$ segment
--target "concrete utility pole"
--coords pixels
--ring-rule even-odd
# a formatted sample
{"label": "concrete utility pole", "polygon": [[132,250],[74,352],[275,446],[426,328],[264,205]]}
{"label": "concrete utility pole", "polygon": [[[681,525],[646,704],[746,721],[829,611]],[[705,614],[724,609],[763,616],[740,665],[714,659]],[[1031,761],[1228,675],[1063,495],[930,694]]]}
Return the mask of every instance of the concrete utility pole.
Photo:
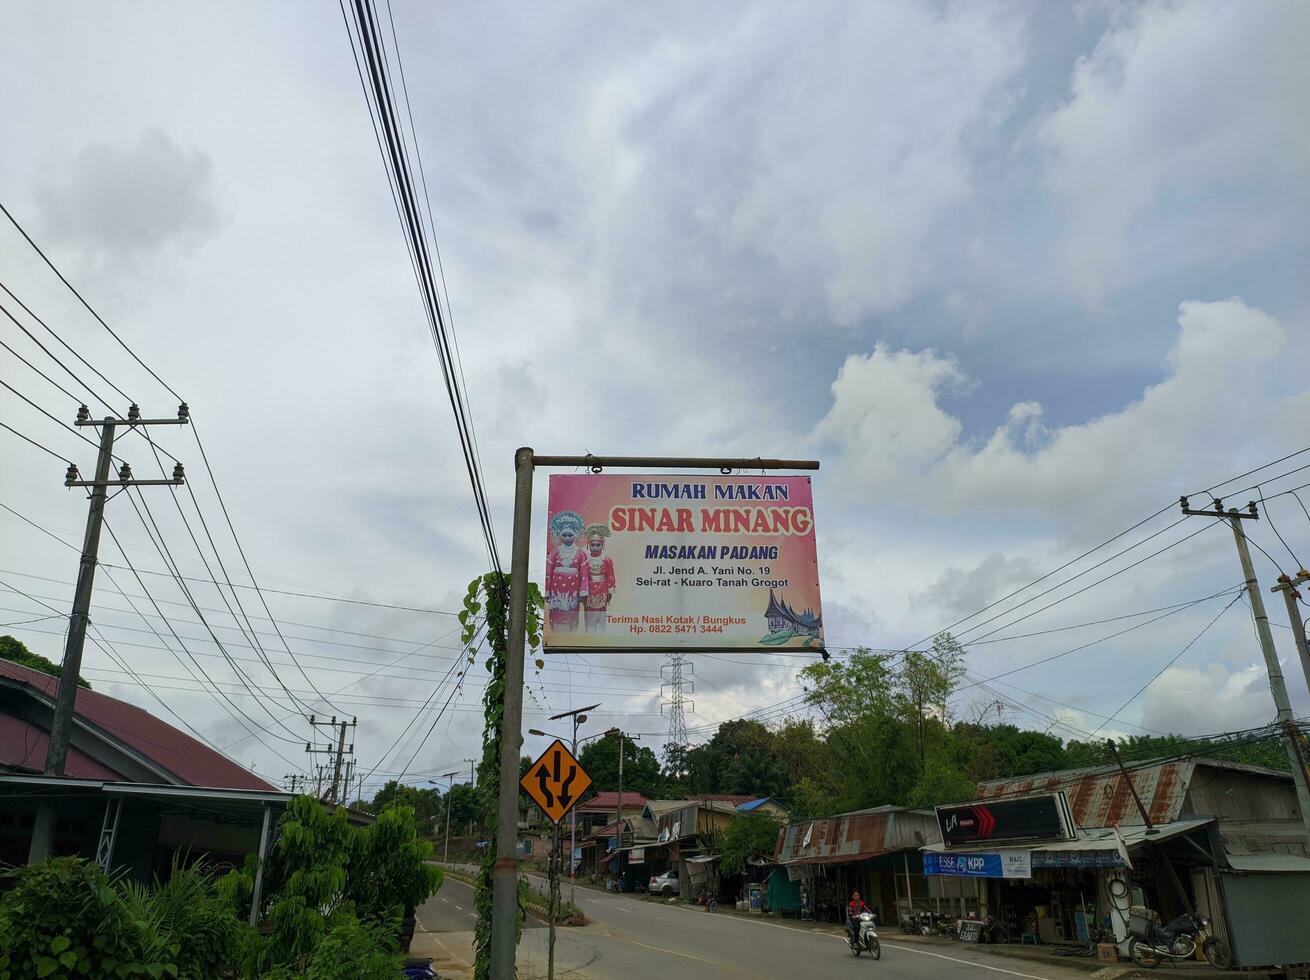
{"label": "concrete utility pole", "polygon": [[314,731],[320,726],[332,729],[336,739],[335,747],[330,742],[322,749],[307,741],[305,750],[309,755],[324,754],[330,756],[331,780],[329,789],[325,793],[322,784],[322,775],[326,767],[320,767],[320,780],[315,794],[322,802],[336,804],[344,802],[342,798],[348,795],[350,775],[347,769],[344,783],[342,778],[346,755],[353,755],[354,750],[353,741],[347,748],[345,740],[347,728],[357,727],[357,718],[338,721],[335,715],[328,721],[321,721],[311,714],[309,722]]}
{"label": "concrete utility pole", "polygon": [[449,843],[451,811],[451,805],[453,793],[453,779],[457,772],[450,772],[452,773],[443,774],[443,778],[449,779],[447,798],[447,808],[445,832],[445,838],[443,858],[443,862],[448,864],[449,860]]}
{"label": "concrete utility pole", "polygon": [[501,721],[496,851],[494,867],[490,951],[491,980],[512,980],[515,976],[515,947],[517,928],[517,880],[518,876],[517,833],[519,787],[519,754],[522,741],[522,709],[526,636],[528,565],[529,560],[534,454],[530,448],[520,448],[515,455],[515,493],[510,578],[506,671]]}
{"label": "concrete utility pole", "polygon": [[1295,579],[1285,575],[1279,577],[1279,583],[1271,588],[1271,592],[1282,592],[1286,605],[1289,619],[1307,686],[1310,690],[1310,648],[1308,648],[1305,627],[1298,603],[1301,596],[1295,587],[1310,580],[1310,571],[1300,569]]}
{"label": "concrete utility pole", "polygon": [[635,742],[641,740],[639,735],[628,736],[618,728],[614,728],[605,734],[617,734],[619,739],[618,794],[618,799],[616,807],[616,819],[617,829],[620,839],[620,846],[622,846],[622,826],[624,801],[623,794],[623,781],[625,739],[630,738]]}
{"label": "concrete utility pole", "polygon": [[1295,722],[1262,597],[1245,535],[1241,526],[1243,520],[1256,520],[1259,516],[1255,501],[1249,502],[1245,514],[1234,507],[1224,510],[1221,500],[1214,500],[1213,510],[1191,510],[1186,496],[1180,498],[1182,512],[1189,516],[1202,516],[1226,520],[1232,529],[1256,628],[1266,665],[1272,695],[1276,706],[1278,723],[1284,732],[1287,755],[1293,772],[1299,810],[1308,841],[1310,840],[1310,776],[1302,759]]}
{"label": "concrete utility pole", "polygon": [[[131,405],[126,420],[108,416],[98,421],[92,420],[86,405],[81,405],[74,424],[79,427],[101,426],[100,440],[94,481],[82,480],[76,466],[70,463],[65,477],[64,486],[90,487],[90,503],[74,597],[43,771],[45,775],[63,776],[74,721],[76,694],[90,612],[98,550],[108,487],[159,485],[177,486],[184,482],[183,466],[178,462],[171,479],[138,480],[133,477],[129,464],[123,461],[117,481],[109,479],[117,426],[181,425],[189,422],[188,407],[182,402],[176,419],[142,419],[137,404]],[[53,801],[41,801],[36,809],[28,863],[40,863],[53,855],[56,809]]]}

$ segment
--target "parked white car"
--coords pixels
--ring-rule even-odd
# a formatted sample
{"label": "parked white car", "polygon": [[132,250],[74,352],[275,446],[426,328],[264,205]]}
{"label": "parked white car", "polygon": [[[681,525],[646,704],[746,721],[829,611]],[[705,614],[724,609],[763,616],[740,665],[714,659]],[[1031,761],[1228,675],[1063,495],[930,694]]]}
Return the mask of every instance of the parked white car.
{"label": "parked white car", "polygon": [[648,885],[648,891],[650,895],[657,895],[667,898],[681,894],[678,874],[676,870],[669,870],[650,879]]}

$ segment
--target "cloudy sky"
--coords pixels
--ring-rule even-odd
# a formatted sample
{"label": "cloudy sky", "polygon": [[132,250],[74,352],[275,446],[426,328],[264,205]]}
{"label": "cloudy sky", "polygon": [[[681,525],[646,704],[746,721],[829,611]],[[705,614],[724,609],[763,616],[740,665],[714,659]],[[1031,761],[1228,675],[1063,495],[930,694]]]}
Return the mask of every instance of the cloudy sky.
{"label": "cloudy sky", "polygon": [[[1310,358],[1310,131],[1304,123],[1310,7],[1298,2],[1072,3],[433,4],[395,0],[393,11],[485,474],[507,556],[513,451],[817,456],[815,491],[828,644],[894,648],[924,639],[1189,494],[1306,446]],[[0,199],[140,357],[188,401],[246,553],[264,586],[448,611],[485,563],[453,426],[338,7],[329,3],[20,3],[0,2]],[[1230,532],[1167,511],[1098,553],[965,624],[971,684],[1101,639],[1101,643],[960,693],[956,710],[1057,732],[1216,731],[1266,723],[1274,713],[1247,607],[1239,601],[1115,719],[1110,717],[1229,605],[1232,588],[1241,582]],[[268,603],[316,687],[359,716],[357,754],[374,781],[406,768],[412,781],[447,771],[477,751],[480,678],[472,672],[443,715],[421,710],[457,654],[451,616],[277,594]],[[205,737],[272,777],[304,765],[303,726],[276,727],[290,712],[236,693],[233,675],[173,581],[142,574],[181,637],[242,709],[285,739],[253,738],[180,663],[104,577],[97,581],[96,622],[120,656]],[[659,657],[555,657],[531,676],[526,721],[601,699],[593,731],[617,723],[661,746]],[[172,415],[175,401],[79,305],[10,226],[0,227],[0,280],[149,415]],[[37,598],[0,594],[4,624],[68,609],[76,553],[0,511],[0,580]],[[797,657],[696,657],[693,730],[795,696]],[[0,501],[69,543],[80,539],[86,501],[62,487],[63,463],[0,431]],[[1310,518],[1286,495],[1268,505],[1289,550],[1265,520],[1251,527],[1262,585],[1310,554]],[[157,439],[184,461],[229,573],[244,574],[189,431],[164,430]],[[2,389],[2,418],[91,471],[95,451]],[[185,575],[207,575],[167,488],[145,494]],[[63,419],[77,403],[1,349],[0,378]],[[109,504],[109,522],[142,572],[165,568],[126,496]],[[86,672],[98,688],[166,713],[101,650],[88,647]],[[0,318],[0,339],[65,385],[73,384],[9,319]],[[63,624],[53,619],[6,628],[57,660]],[[1274,628],[1296,704],[1310,706],[1288,630]],[[225,610],[205,615],[236,658],[257,659]],[[272,659],[286,654],[255,596],[241,594]],[[140,476],[153,464],[142,439],[121,444]],[[1156,531],[1156,538],[1065,585],[1060,583]],[[1169,550],[1077,596],[1072,593],[1170,544]],[[199,606],[224,610],[214,586],[192,583]],[[27,327],[61,350],[7,295],[0,299]],[[1054,585],[1060,588],[987,625],[981,622]],[[129,571],[111,573],[129,596],[143,594]],[[261,665],[245,662],[254,680],[282,695]],[[1304,471],[1265,487],[1265,494],[1309,481]],[[309,684],[290,666],[281,676],[298,693]],[[124,564],[108,539],[101,558]]]}

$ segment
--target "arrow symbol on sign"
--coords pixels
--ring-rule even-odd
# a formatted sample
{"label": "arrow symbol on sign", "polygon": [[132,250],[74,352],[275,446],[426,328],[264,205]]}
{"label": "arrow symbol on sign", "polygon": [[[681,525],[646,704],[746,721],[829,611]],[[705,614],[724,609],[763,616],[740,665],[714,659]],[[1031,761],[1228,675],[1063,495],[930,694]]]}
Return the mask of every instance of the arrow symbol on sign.
{"label": "arrow symbol on sign", "polygon": [[576,778],[578,770],[576,766],[571,766],[568,774],[560,786],[559,801],[561,805],[567,807],[573,798],[569,792],[569,788]]}
{"label": "arrow symbol on sign", "polygon": [[548,783],[550,780],[550,773],[548,768],[544,763],[536,770],[536,777],[539,783],[540,791],[545,798],[547,803],[547,807],[554,807],[554,796],[548,787]]}

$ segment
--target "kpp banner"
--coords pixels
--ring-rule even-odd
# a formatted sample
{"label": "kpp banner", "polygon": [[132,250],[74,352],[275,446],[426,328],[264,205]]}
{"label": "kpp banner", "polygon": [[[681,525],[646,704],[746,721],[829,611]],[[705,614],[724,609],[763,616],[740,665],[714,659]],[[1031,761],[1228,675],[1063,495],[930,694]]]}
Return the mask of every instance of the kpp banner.
{"label": "kpp banner", "polygon": [[823,631],[810,478],[801,476],[752,476],[555,474],[550,477],[545,581],[546,619],[544,642],[547,651],[605,648],[630,650],[823,648]]}

